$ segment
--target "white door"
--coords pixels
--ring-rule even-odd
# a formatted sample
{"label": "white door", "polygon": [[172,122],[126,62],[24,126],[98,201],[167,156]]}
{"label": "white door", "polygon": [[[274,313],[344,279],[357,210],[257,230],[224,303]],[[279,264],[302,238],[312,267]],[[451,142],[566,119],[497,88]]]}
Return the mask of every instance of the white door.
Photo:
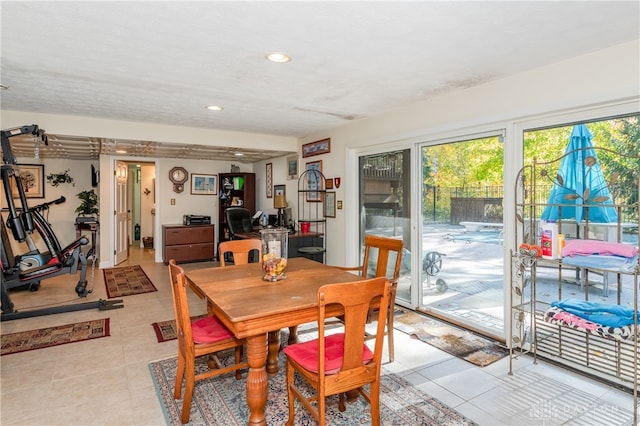
{"label": "white door", "polygon": [[115,218],[115,262],[116,265],[128,259],[128,220],[127,185],[127,177],[128,171],[126,163],[120,161],[116,161],[115,168],[115,208],[114,212]]}

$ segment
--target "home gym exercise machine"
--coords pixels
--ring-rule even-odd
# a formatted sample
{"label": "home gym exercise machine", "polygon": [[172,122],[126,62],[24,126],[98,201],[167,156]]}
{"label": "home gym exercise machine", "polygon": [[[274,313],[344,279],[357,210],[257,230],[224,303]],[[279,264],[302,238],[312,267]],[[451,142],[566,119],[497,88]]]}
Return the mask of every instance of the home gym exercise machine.
{"label": "home gym exercise machine", "polygon": [[[102,299],[98,301],[28,310],[19,312],[15,310],[7,290],[26,286],[32,290],[37,290],[42,280],[65,274],[75,275],[80,269],[80,278],[74,290],[79,297],[86,297],[92,290],[87,288],[86,272],[87,268],[87,260],[80,247],[89,243],[87,237],[82,237],[65,247],[61,246],[51,226],[41,213],[51,205],[64,202],[64,197],[32,208],[29,207],[19,171],[17,171],[17,162],[12,152],[9,139],[14,136],[32,134],[36,140],[47,144],[46,132],[35,125],[27,125],[1,131],[1,146],[3,154],[3,163],[0,167],[0,174],[7,204],[8,217],[5,222],[0,219],[0,228],[2,239],[0,246],[0,279],[1,321],[96,308],[101,310],[122,308],[122,300],[107,301]],[[28,252],[20,256],[14,256],[9,239],[7,228],[11,231],[13,238],[19,242],[26,242],[29,248]],[[30,236],[34,231],[38,233],[50,252],[40,253]],[[13,179],[22,208],[16,207],[12,194],[11,181]]]}

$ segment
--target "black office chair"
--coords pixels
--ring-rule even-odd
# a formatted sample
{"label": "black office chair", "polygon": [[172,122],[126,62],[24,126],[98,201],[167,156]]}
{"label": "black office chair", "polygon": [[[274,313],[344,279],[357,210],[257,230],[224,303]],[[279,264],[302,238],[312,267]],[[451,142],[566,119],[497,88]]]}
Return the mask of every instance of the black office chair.
{"label": "black office chair", "polygon": [[241,207],[230,207],[225,210],[225,217],[230,236],[230,239],[235,239],[235,234],[242,233],[248,233],[253,232],[252,221],[252,217],[250,212],[248,209]]}
{"label": "black office chair", "polygon": [[[232,240],[237,239],[234,235],[241,233],[248,233],[253,232],[252,219],[251,213],[248,209],[241,207],[230,207],[225,210],[225,219],[227,227],[229,231],[229,239]],[[231,253],[226,253],[225,255],[224,262],[233,263],[233,257]],[[255,256],[252,256],[250,261],[256,261]],[[219,255],[220,257],[220,251],[218,250]]]}

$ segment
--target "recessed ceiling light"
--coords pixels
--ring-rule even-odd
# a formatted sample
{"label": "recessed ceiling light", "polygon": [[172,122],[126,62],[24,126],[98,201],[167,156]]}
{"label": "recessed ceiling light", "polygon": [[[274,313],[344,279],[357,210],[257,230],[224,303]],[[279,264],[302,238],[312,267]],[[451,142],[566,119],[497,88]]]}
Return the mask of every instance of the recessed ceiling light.
{"label": "recessed ceiling light", "polygon": [[234,156],[242,156],[245,154],[241,152],[236,152],[235,151]]}
{"label": "recessed ceiling light", "polygon": [[212,111],[222,111],[224,108],[220,106],[216,105],[206,105],[205,108]]}
{"label": "recessed ceiling light", "polygon": [[264,57],[268,60],[277,63],[284,63],[288,62],[292,60],[291,57],[284,53],[278,52],[271,52],[273,53],[269,53]]}
{"label": "recessed ceiling light", "polygon": [[126,154],[127,152],[126,150],[121,149],[114,151],[119,154]]}

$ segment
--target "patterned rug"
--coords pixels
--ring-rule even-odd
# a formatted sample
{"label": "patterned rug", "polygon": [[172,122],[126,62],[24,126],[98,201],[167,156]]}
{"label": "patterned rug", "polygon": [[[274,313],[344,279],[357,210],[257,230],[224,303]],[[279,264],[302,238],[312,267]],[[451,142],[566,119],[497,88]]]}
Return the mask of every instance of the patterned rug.
{"label": "patterned rug", "polygon": [[[155,322],[151,324],[153,328],[156,335],[157,340],[159,343],[176,339],[177,338],[176,331],[176,324],[175,320],[169,320],[165,321]],[[192,320],[194,320],[205,317],[207,315],[203,314],[198,316],[192,317]]]}
{"label": "patterned rug", "polygon": [[479,367],[484,367],[508,355],[508,349],[499,345],[499,343],[463,329],[412,311],[396,311],[394,322],[394,328],[444,351],[459,358],[463,359]]}
{"label": "patterned rug", "polygon": [[46,328],[6,334],[0,336],[1,344],[1,351],[0,355],[5,355],[49,347],[98,338],[105,337],[110,335],[109,324],[109,318],[82,322]]}
{"label": "patterned rug", "polygon": [[[383,369],[381,380],[381,424],[386,425],[469,425],[475,424],[451,408],[413,387],[402,378]],[[197,382],[192,401],[189,425],[212,425],[227,426],[246,425],[248,421],[248,407],[246,403],[246,372],[243,372],[243,379],[237,381],[232,373]],[[180,417],[182,400],[174,400],[173,395],[177,357],[149,363],[150,370],[168,425],[181,425]],[[285,373],[285,356],[281,353],[279,357],[280,372],[268,380],[268,399],[266,407],[267,425],[284,425],[288,417],[288,405]],[[338,411],[338,397],[327,398],[326,418],[329,425],[342,425],[371,424],[369,404],[360,396],[356,402],[347,404],[347,410],[343,412]],[[295,405],[295,425],[312,425],[316,423],[298,401]],[[196,372],[207,370],[206,358],[196,363]],[[231,351],[220,358],[223,363],[228,362],[233,356]]]}
{"label": "patterned rug", "polygon": [[132,295],[157,291],[156,288],[143,270],[139,265],[111,268],[103,270],[104,279],[108,298],[112,298]]}

